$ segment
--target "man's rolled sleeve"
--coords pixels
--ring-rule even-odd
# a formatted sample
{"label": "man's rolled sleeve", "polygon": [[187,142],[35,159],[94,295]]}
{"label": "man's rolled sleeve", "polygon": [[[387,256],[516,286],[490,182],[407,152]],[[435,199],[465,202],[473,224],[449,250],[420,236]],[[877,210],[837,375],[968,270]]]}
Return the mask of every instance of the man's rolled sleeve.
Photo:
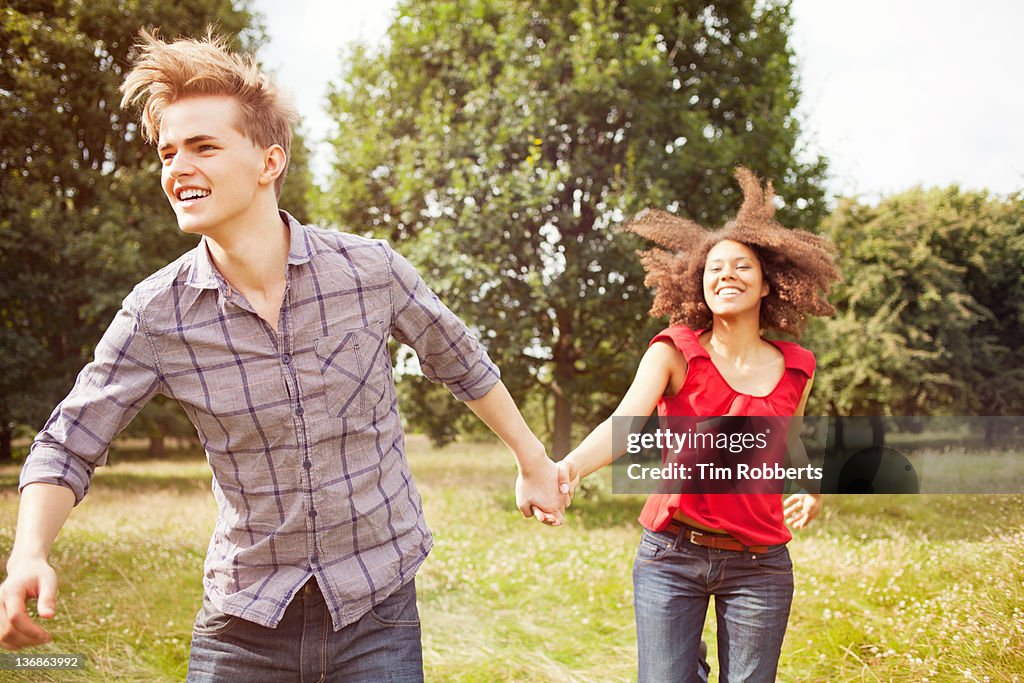
{"label": "man's rolled sleeve", "polygon": [[499,370],[489,358],[481,343],[455,314],[451,312],[425,284],[413,266],[403,257],[385,245],[390,260],[391,276],[391,291],[394,320],[392,333],[397,340],[413,348],[417,355],[424,375],[434,382],[443,383],[461,402],[483,398],[500,379]]}
{"label": "man's rolled sleeve", "polygon": [[95,468],[105,464],[110,442],[158,391],[161,385],[160,375],[150,342],[147,338],[139,314],[132,308],[130,295],[98,344],[93,361],[84,367],[67,397],[55,408],[43,429],[36,437],[21,473],[20,488],[32,483],[46,483],[66,486],[74,492],[77,504],[86,494]]}

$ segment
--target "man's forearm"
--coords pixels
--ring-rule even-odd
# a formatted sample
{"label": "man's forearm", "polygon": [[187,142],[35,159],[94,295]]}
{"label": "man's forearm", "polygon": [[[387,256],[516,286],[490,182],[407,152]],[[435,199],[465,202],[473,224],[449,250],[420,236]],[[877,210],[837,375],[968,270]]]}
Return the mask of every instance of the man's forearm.
{"label": "man's forearm", "polygon": [[75,495],[71,489],[59,485],[40,483],[28,484],[22,491],[19,509],[19,514],[15,540],[8,564],[19,559],[38,558],[47,558],[53,543],[74,505]]}
{"label": "man's forearm", "polygon": [[541,459],[547,460],[545,448],[529,428],[504,384],[500,381],[483,397],[465,403],[506,445],[512,452],[521,471],[527,469]]}
{"label": "man's forearm", "polygon": [[467,406],[504,442],[512,452],[520,469],[516,484],[516,498],[517,506],[525,517],[535,516],[544,523],[558,525],[562,523],[564,509],[570,501],[568,482],[559,482],[559,468],[548,458],[545,447],[530,430],[503,383],[499,381],[484,397],[466,402]]}

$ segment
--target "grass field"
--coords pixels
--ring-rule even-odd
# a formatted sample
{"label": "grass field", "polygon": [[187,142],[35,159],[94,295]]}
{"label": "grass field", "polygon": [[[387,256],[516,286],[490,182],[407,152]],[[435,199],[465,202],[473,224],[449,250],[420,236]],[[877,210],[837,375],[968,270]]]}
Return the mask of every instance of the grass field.
{"label": "grass field", "polygon": [[[427,681],[630,681],[636,676],[630,567],[640,531],[636,521],[643,498],[610,494],[610,480],[598,478],[574,504],[565,527],[555,530],[521,518],[513,506],[513,460],[499,445],[463,444],[436,451],[421,439],[411,438],[409,456],[437,543],[418,577]],[[779,681],[1024,681],[1024,496],[924,495],[916,496],[829,496],[823,516],[790,544],[796,570],[797,593],[781,663]],[[111,466],[99,470],[90,496],[72,514],[54,549],[52,561],[62,582],[57,617],[51,624],[55,642],[32,653],[83,653],[89,662],[86,672],[0,672],[0,680],[64,681],[93,680],[158,681],[184,679],[191,624],[200,602],[202,563],[215,513],[208,468],[201,456],[183,454],[153,463],[114,453]],[[11,547],[17,508],[16,467],[0,467],[0,554]],[[714,623],[710,614],[705,635],[714,659]]]}

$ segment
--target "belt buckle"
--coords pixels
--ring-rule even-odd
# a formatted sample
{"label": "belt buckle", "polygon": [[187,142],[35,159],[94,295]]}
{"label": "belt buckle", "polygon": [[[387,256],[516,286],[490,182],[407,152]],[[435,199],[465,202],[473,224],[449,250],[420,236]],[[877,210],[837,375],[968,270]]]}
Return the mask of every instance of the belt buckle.
{"label": "belt buckle", "polygon": [[696,530],[690,529],[689,539],[692,544],[704,547],[703,544],[699,543],[696,539],[698,537],[702,537],[706,535]]}

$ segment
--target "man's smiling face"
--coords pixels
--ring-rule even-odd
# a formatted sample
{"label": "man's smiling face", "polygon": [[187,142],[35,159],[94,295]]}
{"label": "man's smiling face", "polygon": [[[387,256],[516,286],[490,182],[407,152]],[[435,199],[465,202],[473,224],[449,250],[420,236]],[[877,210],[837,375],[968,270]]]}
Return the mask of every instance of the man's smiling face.
{"label": "man's smiling face", "polygon": [[188,233],[214,236],[243,227],[261,186],[260,177],[264,167],[264,151],[238,129],[241,114],[238,102],[229,96],[196,96],[182,99],[167,106],[161,118],[158,149],[162,164],[161,185],[176,215],[180,229]]}

